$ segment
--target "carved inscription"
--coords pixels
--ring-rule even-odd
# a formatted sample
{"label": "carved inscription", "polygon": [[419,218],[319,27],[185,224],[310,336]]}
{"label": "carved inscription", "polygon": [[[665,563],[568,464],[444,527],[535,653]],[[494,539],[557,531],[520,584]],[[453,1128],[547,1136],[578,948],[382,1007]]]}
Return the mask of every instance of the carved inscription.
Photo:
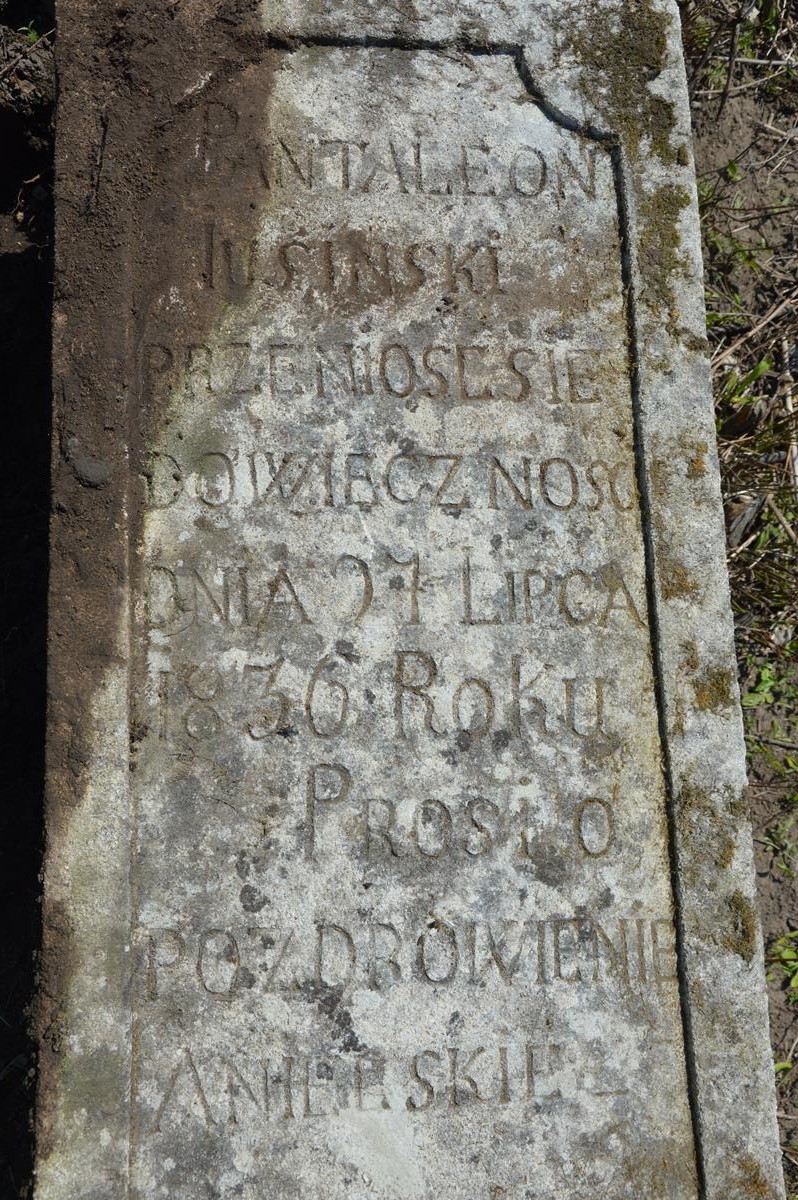
{"label": "carved inscription", "polygon": [[[516,138],[489,141],[482,137],[471,143],[453,143],[433,137],[395,138],[378,132],[364,138],[359,130],[346,137],[324,138],[310,133],[302,139],[286,131],[283,136],[267,137],[236,164],[240,181],[245,177],[266,191],[372,194],[412,196],[518,197],[527,200],[538,199],[545,193],[560,200],[573,190],[595,199],[597,147],[579,140],[553,149]],[[207,160],[217,155],[226,167],[225,152],[239,125],[239,113],[228,105],[212,103],[205,106],[203,114],[203,149]]]}
{"label": "carved inscription", "polygon": [[219,394],[244,399],[305,397],[320,401],[343,397],[373,397],[378,400],[402,399],[411,403],[416,399],[479,404],[502,399],[537,407],[538,415],[546,419],[548,406],[601,404],[601,378],[623,369],[623,358],[606,347],[534,346],[518,344],[509,329],[501,343],[471,344],[437,342],[419,347],[395,340],[353,343],[283,341],[254,345],[246,338],[214,347],[195,345],[177,347],[161,342],[149,344],[144,352],[143,387],[149,392],[157,391],[159,381],[177,369],[184,371],[197,398]]}
{"label": "carved inscription", "polygon": [[373,913],[354,927],[319,921],[309,930],[250,925],[237,929],[208,929],[195,933],[177,929],[140,930],[139,936],[146,949],[146,999],[151,1002],[170,992],[194,986],[217,1000],[228,1001],[246,996],[251,990],[277,991],[362,986],[382,993],[407,977],[430,985],[450,984],[460,980],[472,986],[520,983],[534,987],[586,984],[599,986],[609,978],[657,985],[675,978],[672,927],[670,919],[617,918],[612,927],[587,916],[484,922],[464,920],[458,927],[432,915],[418,928],[402,929]]}
{"label": "carved inscription", "polygon": [[[675,1098],[660,1139],[663,1163],[691,1160],[667,838],[636,467],[630,355],[615,162],[605,143],[559,124],[531,97],[511,57],[308,46],[274,53],[274,91],[259,139],[243,138],[237,109],[215,99],[199,110],[197,138],[205,173],[223,172],[259,214],[259,232],[243,240],[226,213],[198,208],[186,293],[219,299],[225,318],[194,344],[171,335],[166,293],[152,304],[139,358],[141,393],[169,414],[139,468],[145,521],[136,615],[148,655],[140,683],[141,739],[134,747],[136,813],[135,1171],[160,1180],[176,1140],[189,1136],[213,1195],[256,1197],[291,1175],[304,1196],[531,1196],[632,1197],[609,1160],[627,1164],[663,1090]],[[623,1153],[607,1151],[612,1097],[635,1093],[637,1126],[622,1125]],[[596,1163],[574,1175],[589,1143]]]}
{"label": "carved inscription", "polygon": [[637,507],[633,474],[628,458],[596,459],[584,463],[562,456],[536,458],[532,456],[487,451],[473,458],[460,453],[434,453],[410,447],[400,450],[357,450],[342,454],[329,449],[268,448],[243,455],[238,448],[211,448],[202,451],[193,462],[181,461],[160,451],[152,455],[144,474],[152,507],[171,507],[183,498],[195,499],[210,509],[232,505],[284,507],[296,515],[325,508],[417,506],[457,510],[475,508],[567,511],[577,507],[591,514],[608,507],[624,513]]}
{"label": "carved inscription", "polygon": [[156,1114],[156,1133],[194,1123],[203,1128],[242,1126],[257,1135],[268,1125],[336,1117],[348,1111],[389,1114],[395,1107],[419,1120],[442,1111],[448,1116],[473,1115],[474,1108],[515,1106],[523,1115],[566,1104],[582,1093],[604,1100],[626,1094],[626,1089],[583,1069],[577,1047],[541,1042],[528,1042],[522,1045],[451,1045],[419,1049],[403,1062],[389,1062],[382,1055],[354,1046],[344,1063],[334,1051],[312,1059],[296,1054],[254,1052],[243,1062],[227,1056],[215,1058],[201,1073],[189,1045],[182,1048],[167,1079]]}

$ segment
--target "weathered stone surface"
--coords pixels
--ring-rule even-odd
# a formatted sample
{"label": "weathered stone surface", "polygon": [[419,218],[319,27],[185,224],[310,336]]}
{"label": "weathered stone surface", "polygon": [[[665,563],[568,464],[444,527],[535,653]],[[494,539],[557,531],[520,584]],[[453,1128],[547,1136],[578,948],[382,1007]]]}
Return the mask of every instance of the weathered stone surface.
{"label": "weathered stone surface", "polygon": [[192,3],[130,11],[70,0],[62,6],[62,74],[49,819],[38,1163],[40,1200],[73,1197],[505,1197],[712,1200],[781,1195],[759,932],[752,904],[750,844],[703,322],[694,184],[675,6],[668,4],[249,5]]}

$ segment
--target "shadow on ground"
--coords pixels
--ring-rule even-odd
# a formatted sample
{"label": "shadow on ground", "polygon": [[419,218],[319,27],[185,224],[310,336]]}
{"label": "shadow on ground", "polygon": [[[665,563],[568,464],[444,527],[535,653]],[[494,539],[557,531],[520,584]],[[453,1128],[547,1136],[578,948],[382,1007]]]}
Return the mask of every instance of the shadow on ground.
{"label": "shadow on ground", "polygon": [[35,983],[35,956],[39,941],[45,724],[50,425],[51,392],[50,329],[52,299],[52,116],[54,81],[50,38],[36,47],[33,29],[19,29],[37,16],[50,29],[53,17],[40,5],[0,2],[0,18],[12,27],[0,25],[0,145],[3,151],[0,172],[0,392],[3,414],[0,483],[0,728],[3,740],[3,796],[0,807],[0,927],[3,933],[0,954],[0,1198],[30,1195],[33,1153],[30,1113],[33,1099],[34,1051],[28,1035],[28,1012]]}

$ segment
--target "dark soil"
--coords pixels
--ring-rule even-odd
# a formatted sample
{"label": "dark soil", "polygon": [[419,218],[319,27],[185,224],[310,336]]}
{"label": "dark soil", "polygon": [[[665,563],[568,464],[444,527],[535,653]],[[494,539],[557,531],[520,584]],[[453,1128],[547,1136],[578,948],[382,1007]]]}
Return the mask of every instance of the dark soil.
{"label": "dark soil", "polygon": [[32,1098],[33,1052],[27,1033],[27,1009],[34,986],[34,954],[39,940],[39,872],[41,855],[44,752],[46,613],[50,406],[49,338],[51,273],[48,248],[32,244],[4,213],[0,217],[0,360],[3,364],[3,396],[5,412],[5,460],[0,479],[0,719],[4,740],[4,801],[0,806],[0,844],[3,852],[0,873],[0,927],[4,930],[0,975],[0,1196],[14,1197],[30,1177],[31,1151],[28,1111]]}
{"label": "dark soil", "polygon": [[55,84],[51,38],[35,44],[16,27],[39,16],[43,33],[52,28],[52,13],[26,5],[9,5],[1,12],[12,28],[0,27],[0,143],[3,153],[0,175],[0,355],[4,417],[4,462],[0,477],[0,721],[4,742],[4,800],[0,807],[0,927],[4,932],[0,961],[0,1197],[27,1195],[32,1173],[32,1144],[29,1113],[33,1095],[34,1049],[28,1035],[28,1010],[35,983],[35,953],[38,946],[46,678],[47,549],[48,535],[51,383],[50,358],[50,321],[52,290],[52,125]]}

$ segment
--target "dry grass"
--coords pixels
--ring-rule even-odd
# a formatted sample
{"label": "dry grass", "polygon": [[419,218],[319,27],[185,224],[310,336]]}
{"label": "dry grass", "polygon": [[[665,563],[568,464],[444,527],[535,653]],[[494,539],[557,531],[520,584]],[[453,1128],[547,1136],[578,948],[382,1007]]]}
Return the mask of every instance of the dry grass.
{"label": "dry grass", "polygon": [[[704,238],[708,321],[728,534],[728,555],[754,795],[766,800],[768,814],[758,842],[770,859],[775,885],[791,889],[798,865],[798,849],[793,830],[798,820],[798,387],[798,4],[795,0],[686,0],[681,7],[694,113],[699,130],[724,129],[723,116],[736,120],[729,156],[698,176]],[[790,1004],[796,1001],[783,960],[794,944],[798,905],[785,926],[775,907],[763,914],[774,988],[774,1040],[783,1148],[790,1200],[798,1200],[798,1038],[790,1024]]]}
{"label": "dry grass", "polygon": [[704,221],[709,335],[712,342],[721,454],[729,528],[729,560],[741,655],[746,666],[763,654],[795,662],[798,627],[798,244],[794,230],[798,222],[798,5],[781,0],[714,0],[684,4],[683,17],[694,103],[716,117],[734,95],[746,88],[759,109],[747,143],[724,169],[699,181]]}

